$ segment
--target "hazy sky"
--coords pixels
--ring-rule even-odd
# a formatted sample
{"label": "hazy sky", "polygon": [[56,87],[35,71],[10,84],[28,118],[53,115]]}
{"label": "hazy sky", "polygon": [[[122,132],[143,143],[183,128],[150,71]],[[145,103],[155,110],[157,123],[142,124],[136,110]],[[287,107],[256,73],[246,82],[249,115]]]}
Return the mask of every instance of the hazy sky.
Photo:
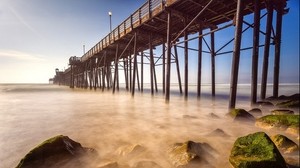
{"label": "hazy sky", "polygon": [[[0,83],[47,83],[49,78],[54,76],[55,68],[63,69],[67,67],[69,57],[74,55],[78,56],[82,56],[83,51],[82,46],[85,45],[87,50],[89,49],[102,39],[109,31],[109,20],[108,11],[112,11],[112,21],[113,29],[145,2],[145,0],[0,0]],[[290,12],[284,16],[282,48],[281,67],[280,82],[299,82],[299,0],[289,0],[288,5]],[[231,55],[222,57],[216,59],[217,73],[217,82],[228,82],[228,75],[222,75],[223,68],[230,73]],[[250,71],[249,67],[251,59],[249,55],[246,59],[242,53],[240,75],[248,74],[245,81],[249,81]],[[209,58],[204,58],[204,68],[209,68]],[[191,67],[193,66],[193,62],[197,62],[196,57],[190,57]],[[270,73],[272,73],[272,58],[270,58]],[[220,35],[216,34],[221,40],[224,34]],[[207,70],[207,78],[209,78],[209,70]],[[191,72],[191,79],[195,78]]]}

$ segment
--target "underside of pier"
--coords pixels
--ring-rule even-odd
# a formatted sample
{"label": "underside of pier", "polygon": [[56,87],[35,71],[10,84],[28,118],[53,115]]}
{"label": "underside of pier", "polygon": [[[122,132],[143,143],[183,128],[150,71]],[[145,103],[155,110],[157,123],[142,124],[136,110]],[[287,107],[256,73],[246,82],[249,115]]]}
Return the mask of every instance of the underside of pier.
{"label": "underside of pier", "polygon": [[[201,94],[202,58],[203,53],[210,54],[211,58],[211,82],[212,88],[211,92],[214,97],[215,93],[215,57],[230,53],[232,56],[232,64],[231,71],[229,108],[234,108],[236,103],[240,56],[240,52],[246,50],[252,51],[251,87],[251,103],[257,103],[258,67],[259,49],[263,49],[262,78],[260,99],[266,98],[266,89],[270,49],[271,44],[275,46],[273,88],[273,96],[278,97],[279,71],[281,39],[282,16],[288,12],[286,8],[286,0],[149,0],[81,57],[72,56],[69,60],[70,68],[61,73],[57,72],[54,82],[69,85],[71,88],[110,89],[114,92],[120,88],[120,82],[125,83],[126,89],[134,95],[137,90],[143,92],[144,86],[144,75],[150,76],[151,95],[158,91],[157,80],[157,73],[161,72],[162,90],[168,103],[170,99],[170,85],[171,75],[177,74],[179,88],[179,92],[183,94],[186,99],[188,98],[188,86],[189,82],[188,75],[189,64],[188,64],[190,52],[193,51],[193,61],[197,61],[197,94],[199,98]],[[229,28],[234,28],[234,34],[230,35],[228,43],[217,49],[214,42],[219,39],[215,36],[215,32],[222,31]],[[178,48],[183,49],[184,73],[180,74]],[[243,34],[243,33],[249,29],[253,31],[252,38],[242,39]],[[246,40],[253,45],[247,48],[241,48],[242,40]],[[189,48],[189,41],[197,41],[197,48]],[[253,17],[253,23],[247,22],[243,17],[248,16]],[[144,74],[144,65],[150,66],[149,74]],[[176,73],[171,72],[171,64],[174,64],[176,68]],[[230,44],[232,45],[232,51],[224,50]],[[264,43],[260,45],[260,38],[264,38]],[[158,45],[161,50],[155,54]],[[204,39],[208,37],[210,41],[209,43]],[[162,68],[157,72],[158,66]],[[195,50],[198,55],[195,57]],[[264,17],[265,21],[261,22]],[[276,17],[272,16],[276,13]],[[260,30],[263,26],[264,30]],[[208,51],[204,50],[204,46]]]}

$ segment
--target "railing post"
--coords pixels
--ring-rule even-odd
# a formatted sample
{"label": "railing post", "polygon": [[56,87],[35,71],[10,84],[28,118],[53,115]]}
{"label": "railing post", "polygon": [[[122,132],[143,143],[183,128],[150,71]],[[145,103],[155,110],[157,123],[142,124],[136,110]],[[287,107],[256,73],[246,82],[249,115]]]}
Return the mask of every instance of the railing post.
{"label": "railing post", "polygon": [[151,3],[152,5],[151,0],[148,0],[148,9],[149,19],[152,18],[151,5]]}
{"label": "railing post", "polygon": [[133,15],[130,15],[131,28],[132,31],[133,29]]}
{"label": "railing post", "polygon": [[139,24],[140,26],[142,22],[141,13],[141,8],[139,8],[138,12],[139,10]]}

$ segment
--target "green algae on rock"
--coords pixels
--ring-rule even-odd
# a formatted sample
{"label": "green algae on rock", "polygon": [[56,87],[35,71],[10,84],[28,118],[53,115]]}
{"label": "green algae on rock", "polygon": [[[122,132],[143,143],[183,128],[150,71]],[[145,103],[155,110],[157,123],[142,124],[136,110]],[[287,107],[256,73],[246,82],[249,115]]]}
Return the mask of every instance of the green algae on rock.
{"label": "green algae on rock", "polygon": [[276,168],[287,168],[286,164],[284,159],[275,145],[272,141],[268,136],[268,135],[263,132],[259,132],[251,134],[250,134],[246,136],[238,138],[235,142],[230,154],[229,160],[233,167],[236,168]]}
{"label": "green algae on rock", "polygon": [[299,128],[299,115],[268,115],[263,117],[262,117],[257,120],[256,122],[256,126],[267,129],[270,129],[275,127],[280,128],[287,129],[287,128],[292,126],[293,127]]}
{"label": "green algae on rock", "polygon": [[271,113],[274,115],[292,115],[295,113],[293,111],[286,109],[274,109],[276,110],[272,110]]}
{"label": "green algae on rock", "polygon": [[299,149],[298,145],[294,142],[285,136],[283,135],[278,134],[276,135],[271,137],[271,139],[280,151],[286,154],[288,153],[292,153],[298,151]]}
{"label": "green algae on rock", "polygon": [[289,100],[287,101],[281,102],[276,104],[276,106],[284,108],[299,108],[300,106],[300,101],[298,100]]}

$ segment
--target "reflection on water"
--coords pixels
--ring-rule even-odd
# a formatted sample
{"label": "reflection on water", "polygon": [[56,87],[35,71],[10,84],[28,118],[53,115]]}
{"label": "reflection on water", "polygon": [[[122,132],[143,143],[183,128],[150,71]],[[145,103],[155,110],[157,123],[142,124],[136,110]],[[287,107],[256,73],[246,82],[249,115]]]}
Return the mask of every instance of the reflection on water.
{"label": "reflection on water", "polygon": [[[72,90],[67,87],[51,85],[0,85],[0,167],[6,168],[15,167],[23,156],[36,145],[48,138],[61,134],[65,135],[87,147],[94,147],[102,158],[93,162],[86,167],[95,167],[110,162],[117,161],[121,164],[134,165],[137,161],[152,160],[165,168],[172,167],[171,162],[168,157],[167,152],[172,144],[189,140],[200,142],[207,142],[219,152],[217,160],[213,165],[217,167],[229,167],[228,157],[232,146],[236,138],[260,130],[254,126],[238,123],[234,123],[226,116],[228,104],[228,85],[219,85],[216,90],[218,96],[213,100],[210,95],[209,86],[204,86],[201,100],[197,100],[195,92],[195,86],[190,86],[191,93],[188,101],[184,101],[184,97],[178,96],[178,92],[173,90],[170,103],[166,104],[161,93],[151,96],[146,88],[144,95],[136,91],[135,99],[131,97],[130,93],[123,91],[117,92],[113,95],[110,91],[94,91],[78,89]],[[243,85],[239,87],[238,107],[249,110],[249,85]],[[122,155],[122,148],[127,148],[135,145],[141,145],[146,151],[142,155],[127,157]],[[282,86],[281,94],[291,94],[299,92],[299,85]],[[230,137],[216,137],[207,135],[219,127]],[[210,117],[212,112],[221,118]]]}

